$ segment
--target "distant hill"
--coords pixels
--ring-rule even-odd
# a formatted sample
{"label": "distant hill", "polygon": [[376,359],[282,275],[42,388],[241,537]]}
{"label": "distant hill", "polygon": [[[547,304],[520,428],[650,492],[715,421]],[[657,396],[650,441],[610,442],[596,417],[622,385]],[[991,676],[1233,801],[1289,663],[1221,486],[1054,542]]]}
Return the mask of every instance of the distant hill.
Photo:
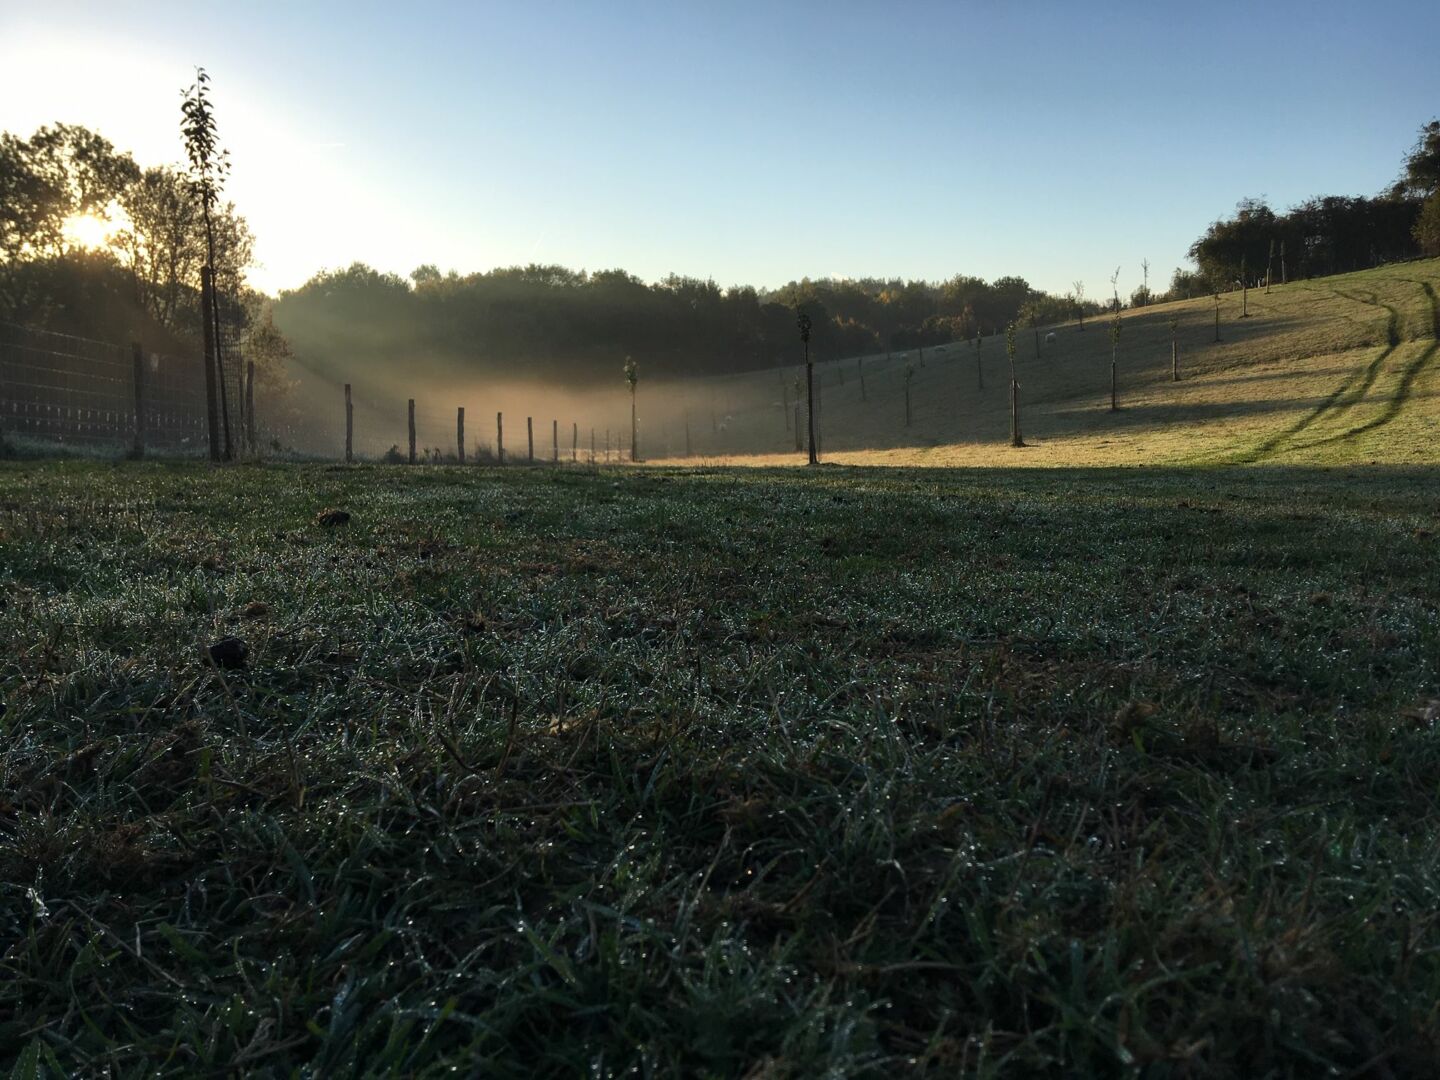
{"label": "distant hill", "polygon": [[[1424,260],[1355,273],[1221,295],[1219,344],[1215,342],[1215,301],[1208,297],[1123,311],[1118,356],[1119,412],[1109,410],[1111,340],[1108,316],[1040,331],[1039,355],[1029,327],[1018,334],[1016,366],[1025,449],[1008,446],[1008,368],[1003,337],[985,338],[978,353],[985,388],[978,388],[976,349],[963,342],[919,350],[826,361],[817,366],[823,457],[830,461],[938,465],[1193,464],[1232,462],[1440,464],[1440,341],[1440,260]],[[799,460],[782,411],[800,367],[682,386],[661,417],[651,416],[651,456],[677,452],[676,411],[708,417],[691,427],[692,454],[762,463]],[[724,403],[724,431],[711,432],[706,402],[718,392]],[[1178,319],[1180,382],[1171,382],[1170,318]],[[906,367],[911,367],[911,425],[905,426]],[[655,446],[657,422],[667,438]]]}

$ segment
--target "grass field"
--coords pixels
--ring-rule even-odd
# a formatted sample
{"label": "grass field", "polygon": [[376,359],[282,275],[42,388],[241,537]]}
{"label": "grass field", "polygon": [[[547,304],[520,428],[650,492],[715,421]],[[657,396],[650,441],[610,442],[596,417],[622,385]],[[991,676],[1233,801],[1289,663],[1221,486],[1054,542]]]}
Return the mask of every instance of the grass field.
{"label": "grass field", "polygon": [[[795,1076],[1431,1076],[1440,1053],[1440,618],[1440,483],[1432,467],[1273,465],[1212,469],[562,470],[0,462],[0,1062],[15,1075]],[[1232,456],[1270,462],[1386,415],[1351,379],[1380,355],[1359,347],[1329,378],[1341,393],[1304,428],[1260,425]],[[1405,379],[1425,347],[1410,341],[1381,359],[1370,388]],[[228,636],[245,642],[244,666],[215,667],[206,649]],[[1394,437],[1430,370],[1421,366],[1393,423],[1372,430]],[[349,524],[319,524],[327,508],[348,510]]]}
{"label": "grass field", "polygon": [[[1003,336],[985,338],[979,356],[964,342],[926,351],[923,368],[915,351],[817,364],[823,457],[844,464],[1034,466],[1199,464],[1224,462],[1440,464],[1440,444],[1432,437],[1440,411],[1440,260],[1427,260],[1334,277],[1221,296],[1221,342],[1215,343],[1215,303],[1210,297],[1125,311],[1119,353],[1119,412],[1109,411],[1110,333],[1106,317],[1056,329],[1053,344],[1022,327],[1016,343],[1025,449],[1008,446],[1008,367]],[[677,391],[669,408],[642,402],[642,443],[651,457],[679,462],[677,401],[690,412],[694,454],[712,464],[794,464],[794,436],[786,432],[784,384],[796,378],[793,368],[720,380],[718,389]],[[1177,317],[1181,382],[1171,382],[1170,317]],[[706,421],[709,401],[717,395],[726,430],[713,432]],[[905,426],[905,370],[913,364],[911,425]]]}

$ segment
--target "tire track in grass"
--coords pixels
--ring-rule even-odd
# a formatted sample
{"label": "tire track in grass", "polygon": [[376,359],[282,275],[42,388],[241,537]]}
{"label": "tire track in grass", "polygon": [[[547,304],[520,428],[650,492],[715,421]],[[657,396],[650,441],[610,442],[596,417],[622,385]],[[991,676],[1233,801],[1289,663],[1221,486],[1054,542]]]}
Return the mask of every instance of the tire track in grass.
{"label": "tire track in grass", "polygon": [[[1375,381],[1384,362],[1400,346],[1398,309],[1379,301],[1372,293],[1369,299],[1337,291],[1336,295],[1361,304],[1384,307],[1388,313],[1387,326],[1387,345],[1365,368],[1347,375],[1336,388],[1309,412],[1287,428],[1271,436],[1254,449],[1233,459],[1235,463],[1254,464],[1277,453],[1285,442],[1292,439],[1316,422],[1329,416],[1341,415],[1365,396]],[[1350,400],[1336,406],[1353,387],[1356,391]]]}

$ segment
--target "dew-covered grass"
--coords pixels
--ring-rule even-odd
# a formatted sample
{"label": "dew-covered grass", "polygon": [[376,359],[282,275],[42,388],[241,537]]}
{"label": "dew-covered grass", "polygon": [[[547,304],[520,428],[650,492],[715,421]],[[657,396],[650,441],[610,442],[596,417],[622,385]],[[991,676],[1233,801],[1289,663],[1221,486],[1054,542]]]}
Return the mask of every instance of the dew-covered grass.
{"label": "dew-covered grass", "polygon": [[[1440,1053],[1440,744],[1440,481],[1423,469],[595,471],[62,462],[0,468],[0,1066],[27,1075],[365,1074],[511,1076],[1430,1076]],[[212,667],[206,649],[227,636],[246,643],[244,668]],[[352,514],[344,526],[316,523],[330,507]]]}

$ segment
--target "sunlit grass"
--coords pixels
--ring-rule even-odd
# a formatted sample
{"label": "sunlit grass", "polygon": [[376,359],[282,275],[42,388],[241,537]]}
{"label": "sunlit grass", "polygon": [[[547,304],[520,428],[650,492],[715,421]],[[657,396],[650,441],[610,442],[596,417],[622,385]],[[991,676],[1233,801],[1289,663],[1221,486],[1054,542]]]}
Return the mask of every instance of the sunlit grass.
{"label": "sunlit grass", "polygon": [[[1440,447],[1427,434],[1440,408],[1436,335],[1440,261],[1429,260],[1250,292],[1245,320],[1238,293],[1221,297],[1221,343],[1214,342],[1214,302],[1209,297],[1126,312],[1120,359],[1120,412],[1108,411],[1110,338],[1101,323],[1059,328],[1036,360],[1032,335],[1020,334],[1018,361],[1025,449],[1010,448],[1003,340],[988,339],[981,348],[987,388],[977,388],[975,351],[965,344],[929,350],[911,385],[914,406],[911,426],[904,423],[904,374],[916,351],[822,364],[821,425],[824,459],[849,464],[1003,466],[1144,465],[1240,461],[1318,464],[1361,462],[1432,465],[1440,461]],[[730,416],[723,436],[699,427],[693,442],[696,457],[716,464],[796,464],[780,396],[781,373],[769,372],[725,382],[726,398],[748,403]],[[1170,315],[1179,317],[1182,382],[1170,382]],[[865,366],[866,396],[859,388],[859,365]],[[774,396],[773,408],[755,404]],[[650,457],[668,459],[658,447]]]}

